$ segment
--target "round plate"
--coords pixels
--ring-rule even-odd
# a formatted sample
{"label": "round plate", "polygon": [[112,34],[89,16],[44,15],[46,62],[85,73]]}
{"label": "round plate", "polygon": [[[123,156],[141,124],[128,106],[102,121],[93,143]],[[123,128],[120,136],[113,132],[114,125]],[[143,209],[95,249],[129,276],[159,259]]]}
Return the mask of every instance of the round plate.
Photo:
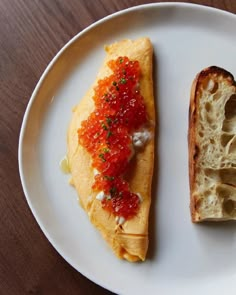
{"label": "round plate", "polygon": [[[73,267],[93,281],[117,293],[128,294],[212,294],[235,294],[236,270],[236,224],[226,223],[196,225],[191,223],[189,208],[188,157],[187,140],[189,99],[191,83],[198,72],[207,66],[216,65],[236,74],[236,15],[214,9],[190,4],[165,3],[139,6],[112,15],[94,24],[73,38],[56,56],[47,68],[33,93],[26,111],[20,135],[19,154],[19,166],[23,188],[30,207],[38,223],[48,239],[57,250]],[[158,145],[156,149],[156,171],[154,177],[154,187],[150,224],[150,246],[146,262],[134,264],[118,260],[97,231],[90,223],[85,212],[78,206],[76,192],[68,183],[69,176],[62,173],[59,167],[59,162],[66,153],[66,134],[73,106],[78,103],[93,82],[105,56],[103,46],[126,37],[132,39],[147,35],[152,41],[154,48],[154,81],[156,105],[158,114]]]}

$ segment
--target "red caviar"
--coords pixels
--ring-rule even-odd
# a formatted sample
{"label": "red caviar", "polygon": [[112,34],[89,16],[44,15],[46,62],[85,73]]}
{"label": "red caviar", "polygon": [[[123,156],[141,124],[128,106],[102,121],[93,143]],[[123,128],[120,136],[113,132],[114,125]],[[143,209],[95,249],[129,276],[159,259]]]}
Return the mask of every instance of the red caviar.
{"label": "red caviar", "polygon": [[109,76],[103,79],[99,80],[97,85],[94,89],[94,94],[93,98],[95,105],[95,109],[86,120],[82,122],[81,127],[78,131],[79,139],[79,143],[91,154],[92,160],[92,167],[97,169],[99,173],[95,176],[95,180],[92,188],[96,191],[103,191],[107,197],[102,200],[102,207],[117,216],[121,216],[127,219],[132,218],[138,211],[140,201],[137,194],[130,192],[128,183],[124,180],[123,176],[127,169],[132,153],[132,143],[131,134],[148,121],[145,106],[139,89],[140,69],[139,61],[131,61],[126,57],[119,57],[115,60],[108,61],[108,65],[113,73]]}

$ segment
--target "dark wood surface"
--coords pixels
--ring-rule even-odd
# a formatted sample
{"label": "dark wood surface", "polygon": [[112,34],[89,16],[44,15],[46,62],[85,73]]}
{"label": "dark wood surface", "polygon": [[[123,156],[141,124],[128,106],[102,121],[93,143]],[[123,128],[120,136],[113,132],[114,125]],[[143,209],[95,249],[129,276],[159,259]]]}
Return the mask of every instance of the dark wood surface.
{"label": "dark wood surface", "polygon": [[[0,134],[1,139],[0,146],[0,177],[1,181],[0,194],[0,295],[35,294],[55,294],[59,295],[88,294],[113,294],[90,281],[75,270],[58,254],[47,240],[34,219],[24,197],[18,171],[18,159],[17,154],[19,133],[25,109],[35,85],[51,59],[73,36],[92,23],[114,12],[136,5],[148,3],[156,1],[132,0],[0,0],[0,121],[1,125]],[[236,13],[236,0],[222,0],[202,1],[192,1],[192,2],[215,7]]]}

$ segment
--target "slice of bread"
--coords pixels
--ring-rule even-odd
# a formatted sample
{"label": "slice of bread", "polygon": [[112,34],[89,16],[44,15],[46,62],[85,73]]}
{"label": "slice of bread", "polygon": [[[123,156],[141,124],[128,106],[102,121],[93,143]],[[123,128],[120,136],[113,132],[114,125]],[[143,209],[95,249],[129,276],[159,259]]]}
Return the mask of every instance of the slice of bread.
{"label": "slice of bread", "polygon": [[[122,40],[105,47],[106,53],[105,59],[94,83],[79,104],[74,108],[71,122],[69,127],[67,136],[68,150],[68,159],[72,177],[72,183],[75,187],[78,193],[80,203],[89,216],[90,220],[99,231],[118,257],[131,261],[145,260],[148,247],[148,229],[149,211],[151,200],[151,189],[154,161],[155,108],[154,103],[152,73],[152,62],[153,48],[149,38],[140,38],[136,40]],[[130,190],[141,195],[142,199],[137,215],[121,224],[117,223],[117,217],[103,209],[101,201],[97,198],[98,192],[93,191],[92,187],[94,180],[94,170],[91,165],[91,155],[79,144],[78,135],[78,130],[81,126],[82,121],[87,119],[95,107],[93,99],[94,89],[100,79],[103,79],[111,74],[111,70],[108,66],[108,61],[118,58],[120,56],[127,56],[130,60],[139,61],[141,71],[140,84],[140,91],[143,97],[149,121],[146,127],[150,137],[142,149],[137,150],[133,157],[125,177],[126,180],[129,184]]]}
{"label": "slice of bread", "polygon": [[188,135],[189,151],[189,174],[191,201],[190,203],[192,222],[212,221],[236,220],[236,83],[232,74],[221,68],[213,66],[202,70],[194,80],[191,91],[190,107],[189,112],[189,131]]}

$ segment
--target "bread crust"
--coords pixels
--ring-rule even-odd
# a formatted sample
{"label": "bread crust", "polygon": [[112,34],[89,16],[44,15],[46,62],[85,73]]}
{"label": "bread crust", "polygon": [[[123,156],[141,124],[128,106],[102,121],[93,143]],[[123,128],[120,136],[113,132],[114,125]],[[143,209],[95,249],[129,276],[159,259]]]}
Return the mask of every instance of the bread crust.
{"label": "bread crust", "polygon": [[[131,261],[145,260],[148,244],[148,221],[149,209],[151,201],[151,188],[154,160],[154,140],[155,118],[152,75],[152,59],[153,51],[151,43],[148,38],[141,38],[134,41],[130,40],[123,40],[105,47],[106,53],[106,57],[94,83],[82,100],[74,109],[73,116],[68,131],[67,139],[68,145],[68,159],[72,177],[72,181],[78,193],[79,197],[80,203],[89,216],[90,220],[103,236],[118,257]],[[94,109],[93,96],[93,89],[98,80],[110,75],[111,71],[107,66],[107,62],[120,56],[126,56],[130,59],[139,61],[141,70],[140,87],[141,94],[143,95],[149,119],[148,129],[152,136],[148,142],[142,150],[136,154],[132,161],[130,169],[126,176],[130,186],[131,191],[142,194],[143,199],[138,214],[133,218],[127,221],[122,225],[118,225],[113,215],[102,209],[100,201],[95,198],[97,193],[91,190],[94,179],[94,173],[91,167],[91,161],[90,156],[84,148],[78,144],[78,136],[77,131],[80,126],[82,121],[85,120]]]}
{"label": "bread crust", "polygon": [[227,82],[229,86],[236,86],[236,82],[233,75],[229,72],[222,68],[216,66],[212,66],[204,69],[196,76],[192,84],[190,95],[189,117],[188,136],[188,145],[189,153],[188,151],[189,161],[189,175],[190,197],[190,209],[192,222],[199,222],[204,221],[199,214],[197,200],[199,196],[196,187],[196,174],[198,173],[196,167],[199,155],[199,146],[196,134],[197,126],[199,119],[199,111],[198,113],[200,98],[200,89],[206,78],[209,78],[215,81],[221,76]]}

